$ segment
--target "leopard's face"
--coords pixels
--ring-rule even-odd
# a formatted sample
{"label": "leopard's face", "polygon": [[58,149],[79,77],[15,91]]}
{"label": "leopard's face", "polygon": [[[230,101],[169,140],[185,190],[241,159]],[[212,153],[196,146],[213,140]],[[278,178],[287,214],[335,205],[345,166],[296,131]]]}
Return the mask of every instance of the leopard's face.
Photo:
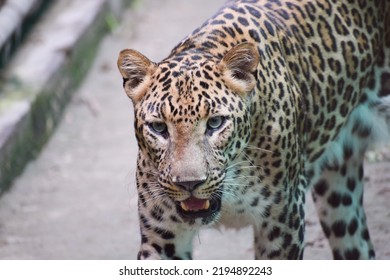
{"label": "leopard's face", "polygon": [[[139,185],[147,184],[149,191],[154,192],[157,200],[167,196],[183,219],[203,218],[203,223],[208,223],[216,219],[221,208],[221,198],[224,191],[224,181],[227,177],[231,164],[249,142],[251,127],[250,115],[251,93],[255,83],[253,73],[258,62],[245,60],[245,64],[239,65],[242,55],[233,61],[229,56],[219,61],[208,57],[204,57],[193,60],[187,58],[180,61],[169,59],[157,65],[149,61],[138,53],[130,51],[131,53],[122,53],[118,63],[124,78],[125,90],[133,101],[135,110],[135,129],[139,147],[138,177]],[[141,68],[129,75],[126,69],[130,58],[134,68],[134,61],[145,59]],[[256,52],[249,43],[238,47],[232,52]],[[249,53],[253,59],[257,59],[256,54]],[[141,70],[142,77],[135,78]]]}

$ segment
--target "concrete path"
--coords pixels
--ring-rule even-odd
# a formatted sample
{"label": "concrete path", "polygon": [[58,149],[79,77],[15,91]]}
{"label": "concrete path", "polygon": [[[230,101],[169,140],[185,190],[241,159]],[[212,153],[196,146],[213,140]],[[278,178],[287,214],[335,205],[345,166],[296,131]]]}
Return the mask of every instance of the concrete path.
{"label": "concrete path", "polygon": [[[224,0],[173,1],[144,0],[136,8],[127,12],[127,20],[111,35],[103,41],[92,69],[70,104],[60,125],[40,156],[29,164],[22,176],[17,179],[11,189],[0,198],[0,259],[135,259],[140,241],[137,216],[134,175],[137,148],[133,131],[133,115],[131,102],[125,95],[121,86],[122,81],[115,64],[118,53],[121,49],[129,47],[136,49],[155,61],[162,59],[175,44],[215,12]],[[390,187],[390,163],[371,164],[367,170],[368,193],[365,198],[367,203],[372,235],[378,252],[378,258],[390,259],[389,233],[390,229]],[[195,246],[194,259],[253,259],[252,235],[249,229],[237,231],[208,229],[202,232],[194,241]],[[330,251],[323,237],[311,207],[308,216],[308,248],[305,255],[305,259],[331,259]]]}

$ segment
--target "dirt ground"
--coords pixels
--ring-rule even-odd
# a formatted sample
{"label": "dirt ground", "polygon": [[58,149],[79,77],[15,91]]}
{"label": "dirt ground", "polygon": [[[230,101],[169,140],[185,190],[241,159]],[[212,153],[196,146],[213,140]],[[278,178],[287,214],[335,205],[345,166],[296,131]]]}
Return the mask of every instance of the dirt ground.
{"label": "dirt ground", "polygon": [[[127,11],[127,20],[112,34],[104,40],[92,69],[74,97],[67,109],[62,122],[38,158],[29,164],[24,172],[14,183],[11,189],[0,198],[0,259],[135,259],[140,240],[138,227],[134,173],[137,148],[133,131],[133,115],[131,103],[122,90],[121,78],[116,68],[116,58],[121,49],[129,47],[139,50],[151,59],[157,61],[167,55],[172,47],[217,10],[224,0],[173,1],[144,0],[132,10]],[[386,154],[380,161],[368,163],[365,170],[366,190],[364,200],[366,207],[370,231],[376,250],[378,259],[390,259],[390,162]],[[201,232],[195,240],[194,259],[253,259],[252,232],[246,228],[239,231],[207,229]],[[331,254],[312,207],[309,202],[307,216],[307,248],[304,259],[331,259]]]}

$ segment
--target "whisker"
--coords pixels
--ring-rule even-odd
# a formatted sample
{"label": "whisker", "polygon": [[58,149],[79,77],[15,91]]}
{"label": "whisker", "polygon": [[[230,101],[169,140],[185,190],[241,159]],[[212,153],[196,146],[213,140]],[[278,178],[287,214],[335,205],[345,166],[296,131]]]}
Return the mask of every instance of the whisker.
{"label": "whisker", "polygon": [[226,170],[226,174],[233,174],[238,171],[242,171],[244,169],[248,169],[252,168],[260,170],[263,170],[263,167],[254,165],[248,165],[244,166],[240,166],[239,168],[235,169],[231,170],[233,169]]}
{"label": "whisker", "polygon": [[228,167],[225,168],[225,170],[227,170],[231,169],[231,168],[236,166],[237,165],[245,163],[247,163],[247,161],[239,161],[241,162],[237,162],[233,164],[228,166]]}
{"label": "whisker", "polygon": [[239,179],[245,179],[254,178],[258,178],[258,176],[236,176],[234,177],[229,178],[225,179],[224,178],[224,182],[229,181],[231,181]]}
{"label": "whisker", "polygon": [[241,186],[245,187],[249,185],[248,184],[244,184],[234,183],[228,183],[224,185],[229,186]]}
{"label": "whisker", "polygon": [[250,157],[243,151],[242,153],[243,155],[252,166],[256,166],[250,159]]}
{"label": "whisker", "polygon": [[251,168],[262,169],[262,167],[258,166],[254,166],[250,165],[252,166],[244,166],[239,168],[242,169],[247,169]]}
{"label": "whisker", "polygon": [[258,150],[269,153],[274,154],[274,152],[270,150],[265,149],[251,145],[246,146],[247,150],[248,149]]}
{"label": "whisker", "polygon": [[142,205],[145,205],[150,202],[154,202],[154,203],[158,200],[162,201],[161,198],[166,198],[164,194],[160,194],[160,195],[155,196],[147,198],[148,199],[143,200]]}

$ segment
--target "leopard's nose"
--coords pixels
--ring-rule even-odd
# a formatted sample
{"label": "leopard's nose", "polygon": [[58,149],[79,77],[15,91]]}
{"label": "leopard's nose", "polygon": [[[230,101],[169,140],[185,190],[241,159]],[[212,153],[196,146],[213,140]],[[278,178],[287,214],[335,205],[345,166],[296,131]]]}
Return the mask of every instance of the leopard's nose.
{"label": "leopard's nose", "polygon": [[204,183],[207,180],[192,180],[190,181],[182,181],[174,182],[175,185],[180,188],[190,192],[193,191]]}

